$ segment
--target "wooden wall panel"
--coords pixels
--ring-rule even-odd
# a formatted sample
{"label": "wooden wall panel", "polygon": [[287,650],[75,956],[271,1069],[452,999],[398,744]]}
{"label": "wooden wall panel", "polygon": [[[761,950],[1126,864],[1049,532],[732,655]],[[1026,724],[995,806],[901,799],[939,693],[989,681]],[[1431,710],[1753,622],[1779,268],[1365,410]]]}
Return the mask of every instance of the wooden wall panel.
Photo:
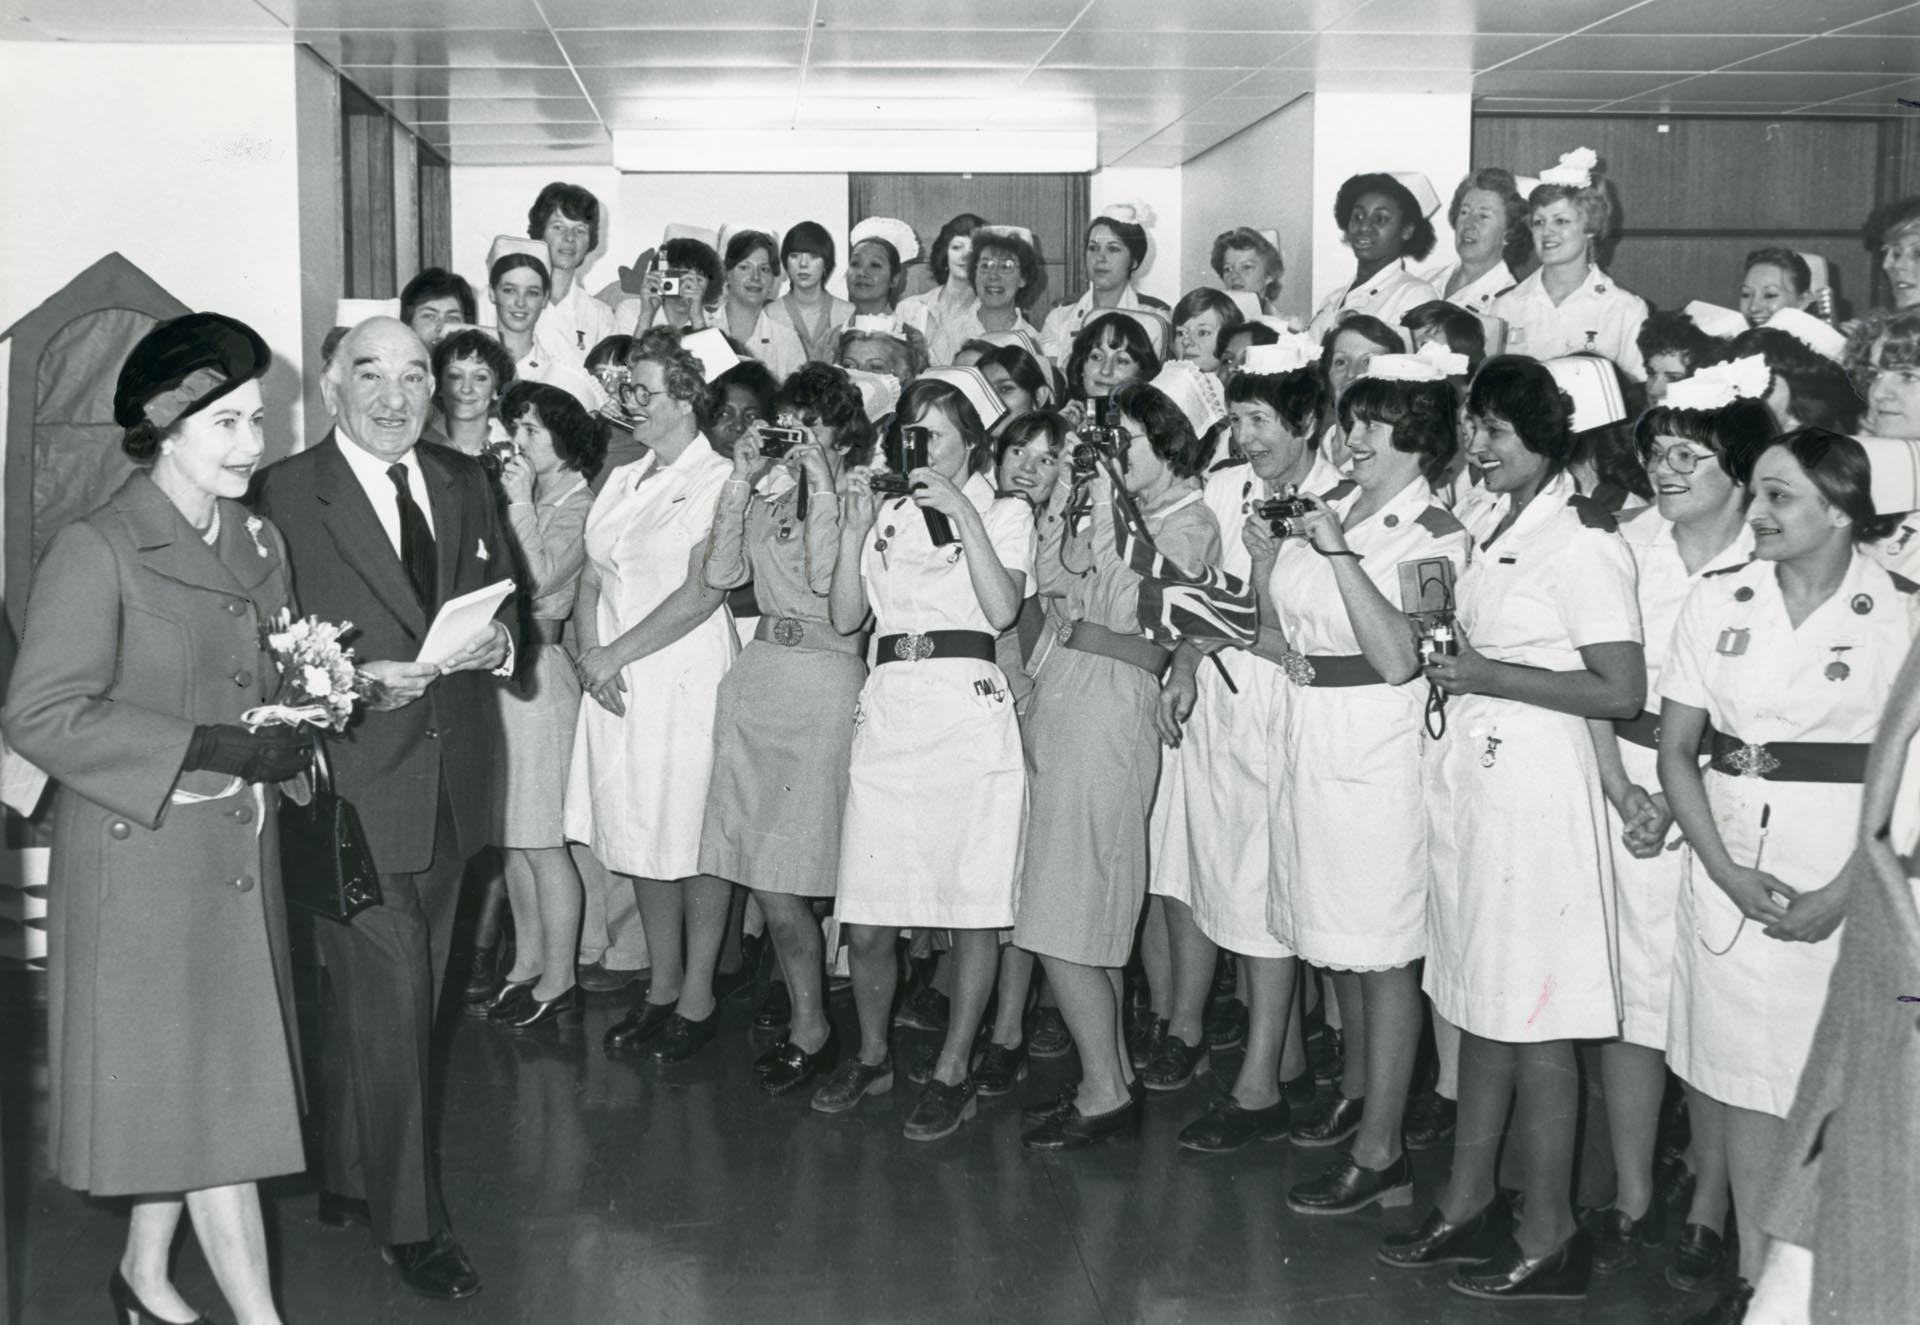
{"label": "wooden wall panel", "polygon": [[1872,304],[1874,260],[1860,242],[1860,227],[1873,207],[1917,168],[1899,158],[1902,142],[1888,143],[1887,129],[1877,120],[1808,119],[1773,121],[1698,117],[1476,115],[1473,132],[1474,162],[1536,175],[1566,151],[1584,145],[1598,152],[1616,189],[1620,235],[1608,257],[1608,269],[1621,283],[1660,307],[1678,307],[1694,297],[1729,305],[1737,298],[1742,257],[1753,248],[1777,244],[1827,257],[1839,298],[1856,312]]}
{"label": "wooden wall panel", "polygon": [[421,269],[436,266],[452,269],[450,176],[448,163],[423,143],[418,147],[419,195],[419,225],[418,264]]}

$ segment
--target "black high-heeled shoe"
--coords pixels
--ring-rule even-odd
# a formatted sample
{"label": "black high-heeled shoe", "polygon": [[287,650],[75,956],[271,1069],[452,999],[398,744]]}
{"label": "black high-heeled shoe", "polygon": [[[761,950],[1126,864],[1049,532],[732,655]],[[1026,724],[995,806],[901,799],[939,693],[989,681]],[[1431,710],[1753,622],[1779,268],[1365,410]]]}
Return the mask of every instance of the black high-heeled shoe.
{"label": "black high-heeled shoe", "polygon": [[503,980],[490,998],[480,1005],[478,1015],[484,1015],[489,1022],[505,1022],[518,1015],[520,1004],[531,997],[531,992],[540,977],[534,976],[523,981]]}
{"label": "black high-heeled shoe", "polygon": [[116,1266],[109,1280],[108,1290],[117,1322],[123,1322],[127,1325],[212,1325],[211,1318],[197,1314],[188,1322],[173,1322],[147,1308]]}
{"label": "black high-heeled shoe", "polygon": [[501,1019],[508,1028],[517,1031],[529,1031],[552,1025],[579,1024],[583,1017],[584,1003],[580,987],[576,984],[550,1000],[540,1000],[532,995],[530,986],[527,995],[515,1005],[511,1014]]}

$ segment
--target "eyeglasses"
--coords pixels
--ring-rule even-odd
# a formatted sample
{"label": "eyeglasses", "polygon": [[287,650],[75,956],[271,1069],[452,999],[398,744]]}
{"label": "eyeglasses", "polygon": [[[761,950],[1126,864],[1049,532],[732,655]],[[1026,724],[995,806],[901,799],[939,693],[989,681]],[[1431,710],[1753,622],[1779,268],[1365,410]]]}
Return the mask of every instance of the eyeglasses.
{"label": "eyeglasses", "polygon": [[1692,443],[1680,442],[1665,447],[1653,446],[1642,448],[1643,466],[1650,472],[1663,462],[1672,473],[1685,476],[1693,473],[1702,461],[1713,458],[1711,453],[1704,454],[1694,449]]}
{"label": "eyeglasses", "polygon": [[647,408],[655,397],[670,395],[666,389],[654,390],[634,382],[628,381],[621,384],[619,388],[620,397],[628,404],[640,408]]}
{"label": "eyeglasses", "polygon": [[980,270],[1001,273],[1009,273],[1018,271],[1020,265],[1016,259],[1008,258],[985,258],[978,261],[977,266]]}

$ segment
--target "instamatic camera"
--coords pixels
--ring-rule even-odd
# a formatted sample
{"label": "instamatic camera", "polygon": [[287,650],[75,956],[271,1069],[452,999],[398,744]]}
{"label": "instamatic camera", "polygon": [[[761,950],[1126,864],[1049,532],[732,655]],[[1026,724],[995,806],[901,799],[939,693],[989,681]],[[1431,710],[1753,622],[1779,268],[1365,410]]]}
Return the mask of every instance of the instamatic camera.
{"label": "instamatic camera", "polygon": [[1278,539],[1284,539],[1297,532],[1296,523],[1313,512],[1313,506],[1307,499],[1294,492],[1284,496],[1265,500],[1256,504],[1255,513],[1268,524],[1271,534]]}

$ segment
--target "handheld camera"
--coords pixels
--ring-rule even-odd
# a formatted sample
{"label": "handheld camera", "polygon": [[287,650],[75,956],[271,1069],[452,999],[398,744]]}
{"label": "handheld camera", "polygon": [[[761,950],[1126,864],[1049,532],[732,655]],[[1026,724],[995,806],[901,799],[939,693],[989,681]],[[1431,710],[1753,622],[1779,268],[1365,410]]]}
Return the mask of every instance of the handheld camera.
{"label": "handheld camera", "polygon": [[1298,522],[1313,512],[1313,505],[1295,491],[1286,495],[1261,501],[1255,505],[1255,513],[1266,522],[1273,536],[1278,539],[1284,539],[1298,532]]}

